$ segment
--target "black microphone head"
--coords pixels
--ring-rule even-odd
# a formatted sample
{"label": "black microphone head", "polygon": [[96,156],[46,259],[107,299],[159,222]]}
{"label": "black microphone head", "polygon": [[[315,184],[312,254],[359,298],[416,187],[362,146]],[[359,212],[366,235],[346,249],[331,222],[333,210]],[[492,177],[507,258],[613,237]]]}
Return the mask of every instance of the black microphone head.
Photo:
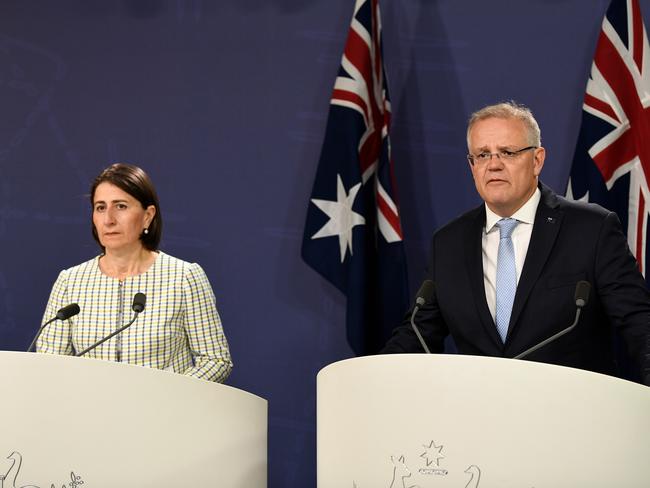
{"label": "black microphone head", "polygon": [[57,320],[66,320],[76,315],[80,312],[80,308],[78,304],[73,303],[64,307],[57,311],[56,316]]}
{"label": "black microphone head", "polygon": [[426,279],[422,284],[416,296],[416,305],[420,306],[420,307],[433,301],[435,294],[435,283],[431,280]]}
{"label": "black microphone head", "polygon": [[132,306],[132,310],[137,313],[141,313],[144,310],[146,302],[146,296],[142,293],[139,292],[134,295]]}
{"label": "black microphone head", "polygon": [[577,283],[575,291],[575,296],[574,294],[576,306],[580,308],[584,307],[587,303],[589,298],[591,285],[588,281],[581,280]]}

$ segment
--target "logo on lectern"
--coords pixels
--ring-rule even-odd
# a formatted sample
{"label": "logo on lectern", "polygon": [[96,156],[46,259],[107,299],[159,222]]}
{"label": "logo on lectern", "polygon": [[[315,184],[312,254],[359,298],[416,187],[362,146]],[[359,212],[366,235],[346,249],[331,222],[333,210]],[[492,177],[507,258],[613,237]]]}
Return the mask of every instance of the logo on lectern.
{"label": "logo on lectern", "polygon": [[[4,474],[0,474],[0,488],[12,488],[20,486],[24,488],[40,488],[36,485],[23,485],[18,481],[22,466],[23,460],[22,453],[15,451],[5,458],[11,461],[11,463],[8,469]],[[78,488],[85,483],[80,476],[79,476],[72,471],[70,473],[70,481],[67,483],[63,483],[59,486],[62,488]],[[58,488],[58,485],[51,483],[50,488]]]}
{"label": "logo on lectern", "polygon": [[[444,466],[446,456],[443,452],[444,444],[437,444],[433,439],[429,442],[421,445],[416,449],[411,449],[408,455],[403,452],[398,456],[392,455],[388,458],[392,466],[392,479],[386,481],[386,488],[431,488],[436,487],[479,488],[481,475],[481,470],[477,465],[471,464],[463,471],[453,472]],[[353,488],[365,488],[364,486],[353,481]],[[422,454],[412,454],[418,452]]]}

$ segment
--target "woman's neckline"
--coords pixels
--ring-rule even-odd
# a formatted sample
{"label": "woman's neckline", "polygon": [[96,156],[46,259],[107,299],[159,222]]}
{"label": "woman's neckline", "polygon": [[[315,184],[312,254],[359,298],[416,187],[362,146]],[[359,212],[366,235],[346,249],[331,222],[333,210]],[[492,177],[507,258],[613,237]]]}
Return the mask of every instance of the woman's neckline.
{"label": "woman's neckline", "polygon": [[105,253],[97,256],[96,261],[97,269],[102,276],[118,281],[124,281],[136,277],[144,275],[153,269],[160,256],[162,253],[159,251],[151,251],[147,256],[148,259],[143,262],[138,264],[133,271],[121,273],[114,271],[103,269],[102,262],[102,258],[106,257]]}

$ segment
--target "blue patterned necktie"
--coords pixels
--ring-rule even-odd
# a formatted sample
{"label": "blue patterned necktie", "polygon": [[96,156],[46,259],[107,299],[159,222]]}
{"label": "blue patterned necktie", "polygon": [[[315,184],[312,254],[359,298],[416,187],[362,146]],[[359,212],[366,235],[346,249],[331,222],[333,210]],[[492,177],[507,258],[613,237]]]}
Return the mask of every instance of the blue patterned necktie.
{"label": "blue patterned necktie", "polygon": [[499,228],[500,232],[500,240],[498,249],[497,264],[496,293],[496,326],[504,344],[507,335],[517,284],[514,248],[511,236],[514,229],[519,222],[515,219],[507,218],[499,220],[496,224]]}

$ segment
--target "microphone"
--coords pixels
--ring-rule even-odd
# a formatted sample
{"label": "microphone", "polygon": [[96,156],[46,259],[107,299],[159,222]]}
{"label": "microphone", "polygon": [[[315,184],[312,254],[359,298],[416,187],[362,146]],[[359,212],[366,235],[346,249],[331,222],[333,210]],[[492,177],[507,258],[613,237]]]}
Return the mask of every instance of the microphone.
{"label": "microphone", "polygon": [[416,296],[415,305],[411,317],[410,323],[420,343],[427,354],[431,353],[420,333],[416,325],[414,320],[417,313],[421,307],[432,302],[435,296],[435,283],[431,280],[424,280]]}
{"label": "microphone", "polygon": [[103,338],[99,341],[93,344],[79,353],[75,354],[76,358],[82,356],[128,328],[133,324],[141,312],[144,310],[146,302],[146,297],[143,293],[137,292],[134,297],[132,304],[132,308],[134,315],[130,322]]}
{"label": "microphone", "polygon": [[38,329],[37,333],[26,351],[29,352],[35,344],[37,340],[40,336],[45,327],[56,320],[66,320],[76,315],[80,312],[80,308],[78,304],[72,303],[58,310],[55,316],[51,319],[46,322]]}
{"label": "microphone", "polygon": [[576,314],[573,323],[567,328],[557,333],[513,358],[514,359],[521,359],[542,347],[552,342],[571,331],[578,323],[582,308],[585,307],[588,302],[591,286],[589,282],[585,281],[579,281],[576,286],[574,297],[576,308]]}
{"label": "microphone", "polygon": [[146,296],[142,293],[139,292],[135,294],[132,305],[132,310],[137,314],[141,313],[144,310],[146,302]]}

